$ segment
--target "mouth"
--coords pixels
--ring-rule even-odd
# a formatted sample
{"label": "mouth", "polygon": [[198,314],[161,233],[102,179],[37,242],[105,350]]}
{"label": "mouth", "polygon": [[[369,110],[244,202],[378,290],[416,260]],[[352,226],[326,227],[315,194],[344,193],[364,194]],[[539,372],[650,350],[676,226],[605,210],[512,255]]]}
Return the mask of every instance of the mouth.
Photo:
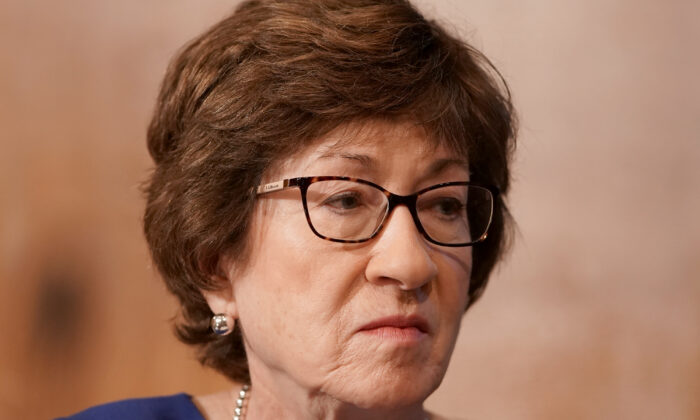
{"label": "mouth", "polygon": [[418,341],[427,336],[430,332],[429,324],[425,318],[417,315],[403,316],[405,315],[396,315],[379,318],[364,325],[358,329],[358,333],[385,340],[403,342],[413,342]]}

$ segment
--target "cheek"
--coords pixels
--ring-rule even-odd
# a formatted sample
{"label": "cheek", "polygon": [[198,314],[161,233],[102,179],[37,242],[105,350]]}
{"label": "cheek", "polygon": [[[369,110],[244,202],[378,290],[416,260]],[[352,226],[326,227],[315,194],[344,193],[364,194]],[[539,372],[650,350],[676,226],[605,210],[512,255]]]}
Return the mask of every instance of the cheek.
{"label": "cheek", "polygon": [[449,253],[442,252],[437,260],[440,270],[439,278],[434,291],[435,303],[433,307],[439,320],[439,333],[437,339],[438,344],[435,349],[438,353],[443,352],[450,354],[455,344],[465,310],[467,306],[472,262],[471,252],[456,252],[450,249]]}
{"label": "cheek", "polygon": [[[288,214],[283,217],[278,211],[273,219],[270,213],[263,219],[266,223],[252,239],[257,246],[251,254],[245,274],[235,280],[234,287],[241,320],[250,349],[268,364],[281,365],[287,356],[294,358],[300,366],[331,364],[338,351],[339,337],[349,320],[344,309],[358,284],[355,280],[362,275],[362,264],[359,257],[315,236],[309,229],[303,214]],[[308,343],[315,343],[312,349]]]}
{"label": "cheek", "polygon": [[470,282],[472,267],[472,254],[471,247],[466,248],[451,248],[439,250],[439,254],[435,257],[439,262],[441,278],[444,279],[443,283],[447,283],[443,287],[450,296],[444,297],[455,301],[455,305],[459,306],[462,302],[462,308],[466,307]]}

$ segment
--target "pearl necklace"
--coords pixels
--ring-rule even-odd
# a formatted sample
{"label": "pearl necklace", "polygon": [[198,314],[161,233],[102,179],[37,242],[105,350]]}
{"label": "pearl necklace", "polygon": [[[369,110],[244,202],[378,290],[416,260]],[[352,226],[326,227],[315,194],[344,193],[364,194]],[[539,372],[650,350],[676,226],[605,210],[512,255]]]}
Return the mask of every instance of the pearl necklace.
{"label": "pearl necklace", "polygon": [[234,410],[233,420],[243,420],[245,412],[243,407],[247,396],[249,394],[250,386],[251,385],[245,384],[239,392],[239,396],[236,400]]}

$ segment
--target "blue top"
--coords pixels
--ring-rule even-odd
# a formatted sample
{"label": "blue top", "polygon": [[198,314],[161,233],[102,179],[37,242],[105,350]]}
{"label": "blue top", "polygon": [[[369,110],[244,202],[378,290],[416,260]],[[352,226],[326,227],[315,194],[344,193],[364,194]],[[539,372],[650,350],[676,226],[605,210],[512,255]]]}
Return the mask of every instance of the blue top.
{"label": "blue top", "polygon": [[125,419],[146,420],[205,420],[202,415],[194,404],[190,395],[183,393],[170,396],[131,399],[104,404],[89,408],[79,413],[60,419],[69,420],[121,420]]}

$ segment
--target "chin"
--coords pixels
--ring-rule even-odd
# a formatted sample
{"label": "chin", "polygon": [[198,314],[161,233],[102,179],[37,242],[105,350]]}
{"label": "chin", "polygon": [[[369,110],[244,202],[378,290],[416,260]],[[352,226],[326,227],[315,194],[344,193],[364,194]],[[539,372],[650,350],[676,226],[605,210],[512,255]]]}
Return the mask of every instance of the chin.
{"label": "chin", "polygon": [[364,380],[357,384],[352,391],[351,404],[364,409],[396,409],[422,405],[426,398],[436,390],[442,380],[442,375],[415,374],[411,376],[388,372],[378,374],[369,381]]}
{"label": "chin", "polygon": [[401,389],[391,389],[384,392],[377,390],[370,390],[371,395],[359,395],[349,403],[359,408],[367,410],[385,410],[389,411],[396,410],[405,409],[413,407],[421,407],[423,403],[432,392],[433,390],[426,392],[406,392]]}

